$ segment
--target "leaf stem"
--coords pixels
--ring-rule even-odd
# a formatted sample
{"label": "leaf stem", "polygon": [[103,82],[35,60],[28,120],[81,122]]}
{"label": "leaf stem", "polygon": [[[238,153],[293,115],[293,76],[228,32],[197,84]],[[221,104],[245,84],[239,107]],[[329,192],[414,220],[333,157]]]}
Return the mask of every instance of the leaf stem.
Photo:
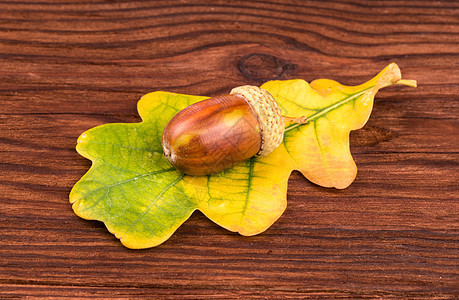
{"label": "leaf stem", "polygon": [[309,122],[308,118],[306,116],[298,117],[294,117],[282,116],[284,120],[284,122],[287,122],[301,124],[305,124]]}
{"label": "leaf stem", "polygon": [[416,80],[412,80],[402,79],[396,82],[395,83],[395,84],[399,84],[408,86],[413,87],[417,87],[417,82]]}

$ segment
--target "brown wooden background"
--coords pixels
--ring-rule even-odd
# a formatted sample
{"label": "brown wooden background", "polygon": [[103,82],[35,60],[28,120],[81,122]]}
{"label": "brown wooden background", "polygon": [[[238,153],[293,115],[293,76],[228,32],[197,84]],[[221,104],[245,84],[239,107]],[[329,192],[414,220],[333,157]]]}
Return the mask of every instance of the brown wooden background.
{"label": "brown wooden background", "polygon": [[[250,1],[134,1],[40,0],[22,1],[0,0],[0,298],[31,296],[117,297],[198,298],[291,298],[314,297],[459,298],[458,141],[459,41],[459,3],[455,1],[294,1],[282,0]],[[290,178],[287,211],[267,232],[254,237],[241,237],[219,227],[197,212],[164,244],[156,248],[135,251],[124,248],[99,222],[80,219],[72,210],[67,198],[71,187],[90,168],[90,162],[78,155],[74,148],[78,135],[94,126],[114,122],[138,122],[136,103],[143,94],[157,90],[203,95],[216,95],[242,84],[260,84],[269,79],[302,79],[331,78],[346,84],[359,84],[371,78],[391,61],[400,65],[404,78],[418,80],[419,88],[391,87],[378,92],[373,113],[366,127],[351,134],[352,151],[359,169],[355,182],[345,190],[326,189],[313,185],[295,171]]]}

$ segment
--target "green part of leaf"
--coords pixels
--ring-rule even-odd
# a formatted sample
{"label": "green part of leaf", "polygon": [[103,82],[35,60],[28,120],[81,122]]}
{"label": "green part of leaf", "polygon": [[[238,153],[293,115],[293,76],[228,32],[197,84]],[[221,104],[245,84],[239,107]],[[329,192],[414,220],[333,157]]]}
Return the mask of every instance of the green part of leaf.
{"label": "green part of leaf", "polygon": [[[124,245],[130,248],[142,248],[154,246],[169,238],[172,234],[191,214],[197,207],[196,203],[186,195],[182,182],[184,175],[173,168],[165,158],[162,152],[161,141],[162,128],[166,125],[168,119],[179,110],[192,103],[203,99],[206,97],[192,97],[159,92],[154,95],[156,101],[152,102],[143,100],[139,101],[139,112],[144,122],[136,124],[108,124],[88,130],[79,137],[76,149],[80,154],[93,162],[91,168],[74,187],[71,192],[70,197],[75,213],[83,218],[103,221],[110,232],[114,233]],[[166,114],[167,119],[162,118]]]}
{"label": "green part of leaf", "polygon": [[373,79],[362,85],[353,87],[342,85],[332,80],[322,79],[308,83],[302,80],[276,81],[267,82],[262,86],[276,98],[285,116],[307,116],[308,124],[287,124],[283,144],[266,157],[254,157],[230,169],[214,175],[195,177],[182,174],[174,169],[162,154],[162,131],[170,119],[179,111],[189,105],[207,98],[163,92],[156,92],[145,95],[138,103],[138,109],[143,122],[131,124],[107,124],[88,130],[79,137],[77,147],[78,153],[92,161],[91,168],[74,187],[70,194],[70,201],[76,214],[85,219],[100,220],[128,248],[146,248],[155,246],[167,240],[180,225],[197,209],[223,228],[245,235],[258,234],[270,227],[282,214],[286,207],[287,181],[292,170],[299,170],[311,181],[325,187],[345,188],[354,180],[357,170],[349,149],[349,132],[362,127],[370,116],[374,96],[380,88],[395,84],[416,85],[413,80],[401,80],[400,69],[392,63]]}

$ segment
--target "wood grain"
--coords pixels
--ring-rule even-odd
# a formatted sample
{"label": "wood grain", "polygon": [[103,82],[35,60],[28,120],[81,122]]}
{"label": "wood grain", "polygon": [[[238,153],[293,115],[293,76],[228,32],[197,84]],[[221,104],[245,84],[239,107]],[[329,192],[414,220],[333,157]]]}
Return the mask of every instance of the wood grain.
{"label": "wood grain", "polygon": [[[459,4],[455,1],[339,1],[308,1],[278,0],[256,1],[58,1],[54,0],[0,1],[0,298],[46,297],[155,298],[197,299],[300,298],[407,298],[450,299],[459,297],[458,138],[459,36]],[[355,182],[345,190],[326,189],[313,185],[295,171],[290,178],[287,211],[269,230],[259,236],[245,237],[227,232],[196,212],[164,245],[141,251],[126,250],[99,222],[82,220],[74,214],[67,199],[73,185],[89,168],[90,162],[79,156],[74,148],[78,135],[91,127],[112,122],[138,122],[136,103],[144,93],[160,90],[199,95],[216,95],[242,84],[261,84],[264,80],[302,78],[308,81],[318,78],[330,78],[349,85],[363,83],[391,62],[398,63],[405,78],[418,80],[419,88],[390,87],[378,93],[373,113],[366,127],[351,134],[351,149],[360,170]]]}

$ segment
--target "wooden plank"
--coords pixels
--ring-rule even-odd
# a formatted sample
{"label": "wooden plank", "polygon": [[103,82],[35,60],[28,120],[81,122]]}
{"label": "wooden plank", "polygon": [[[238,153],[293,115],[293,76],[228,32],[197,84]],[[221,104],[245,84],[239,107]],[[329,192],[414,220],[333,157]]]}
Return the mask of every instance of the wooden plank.
{"label": "wooden plank", "polygon": [[[135,298],[144,296],[175,299],[248,298],[408,298],[449,299],[459,297],[459,234],[457,169],[459,156],[457,91],[459,86],[459,24],[456,17],[459,7],[454,1],[301,1],[130,1],[126,2],[37,0],[31,1],[0,1],[0,298],[33,297],[65,297]],[[165,243],[153,249],[137,251],[125,249],[101,222],[82,220],[74,214],[67,199],[73,185],[89,168],[90,162],[78,155],[74,148],[78,135],[91,127],[114,122],[140,122],[135,106],[142,95],[157,90],[200,95],[216,95],[242,84],[260,85],[264,80],[302,78],[308,81],[318,78],[330,78],[350,85],[365,82],[393,60],[401,67],[404,77],[418,80],[419,88],[391,87],[377,93],[374,110],[366,127],[351,134],[351,149],[360,170],[355,182],[345,190],[326,189],[309,183],[299,172],[293,172],[289,180],[288,207],[283,216],[265,233],[252,237],[243,237],[221,229],[198,211]]]}

